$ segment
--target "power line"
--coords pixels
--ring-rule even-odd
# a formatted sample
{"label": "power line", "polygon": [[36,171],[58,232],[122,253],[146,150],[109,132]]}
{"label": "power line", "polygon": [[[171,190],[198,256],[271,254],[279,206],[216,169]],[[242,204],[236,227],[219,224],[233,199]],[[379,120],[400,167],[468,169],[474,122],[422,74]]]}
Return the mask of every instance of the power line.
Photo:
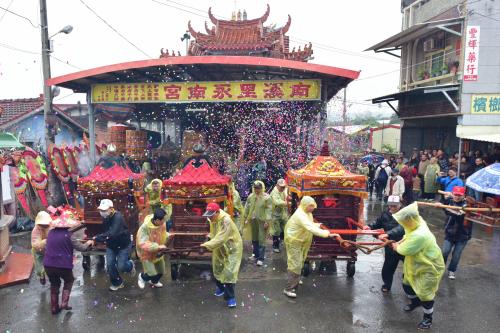
{"label": "power line", "polygon": [[75,92],[71,92],[73,93],[67,94],[68,95],[58,97],[54,99],[54,101],[58,101],[66,98],[71,96],[75,94]]}
{"label": "power line", "polygon": [[103,18],[93,9],[82,0],[80,0],[81,3],[98,18],[112,30],[128,43],[134,47],[136,49],[149,58],[153,58],[141,49],[135,44],[128,39]]}
{"label": "power line", "polygon": [[500,22],[500,20],[494,18],[490,16],[484,15],[483,14],[478,12],[472,11],[471,15],[472,14],[476,14],[482,17],[487,18],[493,20],[497,22]]}
{"label": "power line", "polygon": [[[4,11],[1,17],[0,18],[0,23],[2,22],[7,13],[7,11]],[[7,9],[10,9],[11,5],[13,4],[14,0],[11,0],[7,7]]]}
{"label": "power line", "polygon": [[[41,55],[41,53],[23,49],[9,45],[2,43],[0,43],[0,47],[1,47],[15,51],[24,53],[28,54],[37,55]],[[53,55],[51,55],[51,58],[62,63],[79,70],[83,69],[79,67],[68,62],[58,58]]]}
{"label": "power line", "polygon": [[0,47],[6,48],[11,50],[20,52],[30,54],[37,55],[41,55],[41,53],[22,49],[12,46],[6,44],[0,43]]}
{"label": "power line", "polygon": [[67,65],[73,68],[80,70],[81,70],[83,69],[79,67],[72,64],[67,61],[62,60],[58,58],[53,55],[51,55],[50,58],[52,58],[59,62]]}
{"label": "power line", "polygon": [[[4,11],[16,16],[23,19],[28,21],[33,27],[39,29],[37,28],[41,25],[36,25],[28,18],[22,15],[12,11],[7,8],[0,6],[0,9],[4,10]],[[10,7],[10,3],[9,6],[7,7]]]}

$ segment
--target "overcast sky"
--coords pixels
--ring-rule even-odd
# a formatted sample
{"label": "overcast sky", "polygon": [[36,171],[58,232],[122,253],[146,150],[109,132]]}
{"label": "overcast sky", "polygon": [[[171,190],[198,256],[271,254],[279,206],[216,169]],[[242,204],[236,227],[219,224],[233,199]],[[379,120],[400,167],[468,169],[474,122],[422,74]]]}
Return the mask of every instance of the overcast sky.
{"label": "overcast sky", "polygon": [[[286,0],[103,0],[47,0],[48,5],[49,35],[53,34],[69,23],[75,28],[70,35],[59,34],[54,39],[54,51],[51,63],[53,77],[81,70],[122,62],[159,57],[161,47],[185,52],[185,45],[180,40],[190,19],[195,30],[204,32],[204,23],[209,6],[217,17],[228,19],[235,8],[247,10],[249,19],[259,17],[265,12],[266,3],[270,3],[271,11],[267,24],[285,25],[289,13],[293,19],[289,34],[291,38],[291,47],[302,45],[309,41],[313,42],[314,59],[310,62],[361,71],[360,79],[350,84],[348,88],[349,114],[366,110],[391,112],[386,105],[381,108],[369,104],[368,99],[397,91],[399,59],[388,55],[362,51],[370,46],[400,31],[401,25],[400,0],[310,0],[306,1]],[[39,0],[0,0],[0,6],[27,17],[31,22],[0,9],[0,99],[37,97],[42,90],[41,62],[40,57]],[[86,102],[84,95],[74,94],[69,90],[63,90],[54,103]],[[104,23],[84,5],[82,1],[137,47],[132,46]]]}

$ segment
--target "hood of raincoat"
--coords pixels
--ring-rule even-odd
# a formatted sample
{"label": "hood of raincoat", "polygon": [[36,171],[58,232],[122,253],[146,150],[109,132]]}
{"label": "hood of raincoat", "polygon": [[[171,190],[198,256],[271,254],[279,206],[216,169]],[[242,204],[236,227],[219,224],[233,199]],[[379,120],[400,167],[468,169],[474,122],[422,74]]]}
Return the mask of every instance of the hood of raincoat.
{"label": "hood of raincoat", "polygon": [[[310,205],[314,205],[314,208],[317,208],[317,203],[316,205],[315,199],[309,196],[304,196],[301,200],[299,207],[300,208],[305,212],[306,207],[307,207]],[[309,214],[312,220],[312,213],[305,213],[309,216]]]}
{"label": "hood of raincoat", "polygon": [[[260,180],[256,180],[253,184],[257,184],[257,183],[261,184],[262,188],[262,193],[265,193],[266,192],[266,188],[265,184],[261,181]],[[254,193],[254,188],[252,184],[252,193]]]}
{"label": "hood of raincoat", "polygon": [[162,181],[159,179],[154,179],[150,182],[151,183],[147,185],[146,188],[147,191],[153,191],[152,185],[154,184],[152,183],[158,183],[160,186],[160,190],[162,189],[163,185]]}
{"label": "hood of raincoat", "polygon": [[394,219],[405,229],[405,233],[411,232],[419,227],[421,225],[426,223],[419,214],[417,202],[412,203],[399,211],[393,215]]}

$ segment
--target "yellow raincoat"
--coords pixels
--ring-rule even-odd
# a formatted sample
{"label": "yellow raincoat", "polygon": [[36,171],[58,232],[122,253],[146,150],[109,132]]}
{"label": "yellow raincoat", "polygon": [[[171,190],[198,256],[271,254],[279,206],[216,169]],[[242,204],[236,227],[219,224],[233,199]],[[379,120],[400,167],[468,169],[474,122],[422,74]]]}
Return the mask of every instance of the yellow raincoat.
{"label": "yellow raincoat", "polygon": [[272,202],[272,221],[270,229],[270,234],[274,236],[279,236],[284,230],[285,224],[289,217],[287,203],[286,199],[288,195],[288,189],[286,188],[281,192],[279,191],[277,186],[275,186],[270,194]]}
{"label": "yellow raincoat", "polygon": [[233,284],[237,282],[240,264],[242,259],[243,245],[241,236],[235,224],[226,212],[220,210],[218,218],[214,221],[210,221],[210,240],[200,245],[212,251],[212,266],[214,277],[220,282],[224,284],[229,283]]}
{"label": "yellow raincoat", "polygon": [[[161,196],[163,184],[161,180],[159,179],[155,179],[150,182],[152,183],[147,185],[144,191],[148,194],[148,203],[152,213],[153,213],[155,208],[160,208],[164,209],[167,214],[166,217],[167,222],[170,218],[172,213],[172,205],[170,204],[163,204]],[[159,191],[154,191],[152,187],[153,183],[159,183],[160,187]]]}
{"label": "yellow raincoat", "polygon": [[405,234],[396,251],[401,255],[405,256],[403,270],[404,276],[403,283],[411,286],[418,298],[422,301],[430,301],[435,298],[435,294],[438,289],[440,281],[445,269],[445,266],[441,250],[437,244],[435,237],[429,229],[426,223],[419,214],[416,201],[393,215],[394,219],[405,229]]}
{"label": "yellow raincoat", "polygon": [[296,274],[300,275],[314,236],[326,238],[329,236],[329,231],[321,229],[317,223],[313,222],[313,217],[312,213],[306,213],[305,208],[310,205],[317,207],[314,199],[309,196],[304,196],[301,201],[300,205],[288,221],[285,228],[285,243],[287,254],[287,260],[288,270]]}
{"label": "yellow raincoat", "polygon": [[[264,226],[265,222],[270,222],[271,220],[272,201],[270,196],[265,191],[265,184],[261,181],[257,181],[254,183],[260,183],[262,187],[262,191],[261,195],[257,196],[252,188],[252,192],[248,197],[245,206],[244,212],[241,220],[249,222],[242,228],[244,229],[243,233],[245,240],[258,241],[261,246],[265,245],[266,234]],[[252,237],[248,237],[250,233]]]}
{"label": "yellow raincoat", "polygon": [[137,254],[141,261],[149,261],[154,263],[162,259],[164,257],[157,257],[158,251],[158,247],[161,245],[165,245],[168,239],[169,235],[166,230],[166,224],[164,223],[160,226],[154,225],[152,221],[153,219],[153,214],[152,214],[145,217],[144,222],[140,227],[137,233],[136,242],[136,248]]}
{"label": "yellow raincoat", "polygon": [[[241,233],[242,232],[241,221],[241,215],[242,217],[244,211],[244,207],[242,203],[241,198],[238,191],[237,191],[233,182],[231,182],[229,186],[229,191],[231,191],[235,216],[233,218],[235,224],[240,232]],[[223,210],[226,212],[228,211],[226,210],[228,206],[227,201],[226,201],[224,206],[227,207]],[[236,216],[237,213],[238,216]]]}

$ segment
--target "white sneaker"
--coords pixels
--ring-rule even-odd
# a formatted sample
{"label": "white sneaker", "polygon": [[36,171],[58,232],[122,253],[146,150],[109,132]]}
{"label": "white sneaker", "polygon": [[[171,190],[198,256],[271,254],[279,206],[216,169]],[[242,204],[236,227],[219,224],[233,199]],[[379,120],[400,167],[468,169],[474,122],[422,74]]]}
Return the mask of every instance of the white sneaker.
{"label": "white sneaker", "polygon": [[456,278],[455,273],[450,271],[448,275],[448,278],[451,280],[455,280]]}
{"label": "white sneaker", "polygon": [[138,274],[138,285],[140,289],[144,289],[145,287],[145,281],[143,279],[141,274]]}
{"label": "white sneaker", "polygon": [[135,276],[137,273],[134,261],[133,260],[129,260],[132,262],[132,268],[130,272],[129,273],[131,277],[135,277]]}
{"label": "white sneaker", "polygon": [[162,288],[163,286],[164,285],[160,282],[154,283],[153,284],[150,280],[149,283],[152,287],[153,288]]}
{"label": "white sneaker", "polygon": [[295,292],[291,291],[289,291],[285,289],[283,292],[285,295],[291,298],[296,298],[297,296]]}
{"label": "white sneaker", "polygon": [[299,285],[303,285],[303,281],[301,278],[299,281]]}
{"label": "white sneaker", "polygon": [[256,259],[256,257],[252,254],[248,259],[252,261],[255,261]]}
{"label": "white sneaker", "polygon": [[274,248],[273,251],[275,253],[280,253],[280,249],[278,248]]}
{"label": "white sneaker", "polygon": [[263,261],[259,260],[257,260],[256,265],[259,266],[263,266]]}
{"label": "white sneaker", "polygon": [[116,291],[122,288],[124,288],[124,283],[122,282],[121,284],[117,286],[111,285],[109,288],[110,291]]}

